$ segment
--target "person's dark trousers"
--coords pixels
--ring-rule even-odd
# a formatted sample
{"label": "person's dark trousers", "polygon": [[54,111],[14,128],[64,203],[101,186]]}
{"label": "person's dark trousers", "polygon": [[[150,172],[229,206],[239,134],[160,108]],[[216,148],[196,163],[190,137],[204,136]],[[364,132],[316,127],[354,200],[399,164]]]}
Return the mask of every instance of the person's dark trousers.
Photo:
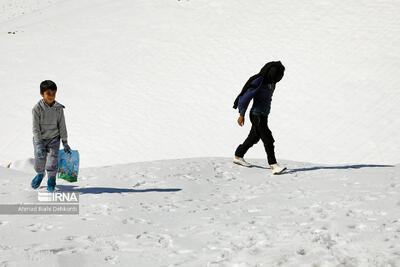
{"label": "person's dark trousers", "polygon": [[257,143],[260,139],[263,141],[266,153],[267,153],[268,163],[271,165],[277,163],[275,156],[274,147],[274,139],[270,130],[268,127],[268,117],[266,116],[250,114],[250,120],[252,124],[252,127],[248,136],[243,144],[239,145],[235,152],[235,156],[243,157],[250,147]]}

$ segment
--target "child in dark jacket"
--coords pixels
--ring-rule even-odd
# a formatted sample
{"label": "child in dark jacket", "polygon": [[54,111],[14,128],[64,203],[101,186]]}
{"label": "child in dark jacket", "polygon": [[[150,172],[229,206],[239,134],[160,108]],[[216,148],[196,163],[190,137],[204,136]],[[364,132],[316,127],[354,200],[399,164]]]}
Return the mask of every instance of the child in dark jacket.
{"label": "child in dark jacket", "polygon": [[253,105],[250,111],[250,120],[252,124],[252,127],[249,134],[244,143],[238,146],[235,152],[235,156],[233,162],[246,167],[252,166],[242,158],[249,149],[261,139],[263,141],[269,164],[273,174],[279,174],[287,169],[278,165],[275,157],[274,146],[274,139],[268,125],[268,117],[271,107],[272,96],[275,89],[276,83],[280,81],[283,77],[285,68],[280,61],[275,62],[269,62],[261,69],[260,73],[251,77],[245,85],[242,91],[235,101],[234,108],[239,108],[239,113],[238,124],[243,127],[244,123],[244,116],[250,102],[253,98]]}

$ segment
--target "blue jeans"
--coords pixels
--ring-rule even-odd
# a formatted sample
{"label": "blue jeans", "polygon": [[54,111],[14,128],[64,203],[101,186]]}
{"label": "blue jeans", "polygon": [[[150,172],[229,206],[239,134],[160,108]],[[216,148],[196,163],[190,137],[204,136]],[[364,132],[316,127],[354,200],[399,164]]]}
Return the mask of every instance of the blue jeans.
{"label": "blue jeans", "polygon": [[60,144],[60,137],[58,136],[56,137],[51,139],[47,139],[43,140],[43,143],[46,150],[46,154],[45,158],[41,159],[40,160],[37,156],[36,146],[34,144],[34,153],[35,157],[34,164],[34,168],[37,173],[41,173],[44,174],[46,169],[48,177],[56,177],[56,175],[58,171],[58,156]]}

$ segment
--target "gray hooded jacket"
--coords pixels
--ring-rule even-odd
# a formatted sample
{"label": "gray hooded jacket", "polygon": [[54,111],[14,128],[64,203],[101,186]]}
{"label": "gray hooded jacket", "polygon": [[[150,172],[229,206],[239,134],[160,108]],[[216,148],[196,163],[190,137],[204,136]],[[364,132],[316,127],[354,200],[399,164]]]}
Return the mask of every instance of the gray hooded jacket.
{"label": "gray hooded jacket", "polygon": [[34,106],[32,110],[33,120],[33,135],[35,143],[47,139],[51,139],[60,136],[62,141],[67,141],[67,132],[64,115],[64,106],[56,101],[51,107],[42,99]]}

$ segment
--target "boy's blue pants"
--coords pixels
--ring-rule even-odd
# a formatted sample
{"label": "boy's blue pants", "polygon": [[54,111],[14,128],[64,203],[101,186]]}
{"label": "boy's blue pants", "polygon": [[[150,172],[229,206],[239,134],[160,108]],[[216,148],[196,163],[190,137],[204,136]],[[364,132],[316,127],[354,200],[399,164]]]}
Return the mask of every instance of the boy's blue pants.
{"label": "boy's blue pants", "polygon": [[42,173],[44,174],[46,169],[48,177],[56,177],[56,175],[58,171],[58,156],[60,144],[60,138],[58,135],[57,137],[50,139],[43,140],[44,146],[46,150],[46,154],[45,158],[41,159],[40,160],[37,156],[36,146],[34,144],[34,153],[35,159],[34,164],[34,168],[37,173]]}

